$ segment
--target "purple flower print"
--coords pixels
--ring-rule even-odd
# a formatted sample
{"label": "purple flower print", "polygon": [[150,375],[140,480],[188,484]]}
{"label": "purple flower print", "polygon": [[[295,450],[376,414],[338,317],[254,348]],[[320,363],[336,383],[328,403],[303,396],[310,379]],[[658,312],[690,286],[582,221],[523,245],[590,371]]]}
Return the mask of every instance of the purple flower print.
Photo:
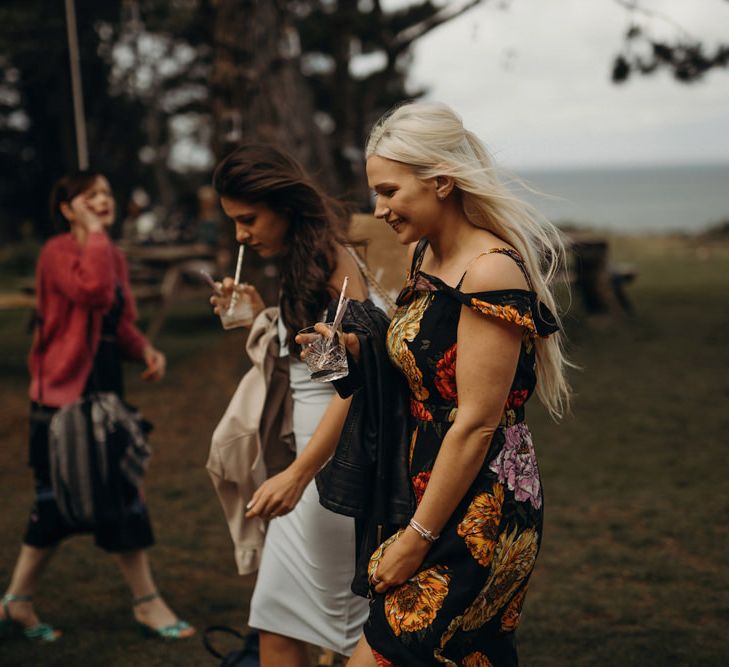
{"label": "purple flower print", "polygon": [[497,474],[499,482],[506,485],[514,494],[515,500],[523,502],[529,500],[535,509],[540,509],[542,502],[539,473],[537,463],[536,456],[528,427],[523,422],[504,429],[505,439],[504,445],[496,458],[489,466],[490,470]]}

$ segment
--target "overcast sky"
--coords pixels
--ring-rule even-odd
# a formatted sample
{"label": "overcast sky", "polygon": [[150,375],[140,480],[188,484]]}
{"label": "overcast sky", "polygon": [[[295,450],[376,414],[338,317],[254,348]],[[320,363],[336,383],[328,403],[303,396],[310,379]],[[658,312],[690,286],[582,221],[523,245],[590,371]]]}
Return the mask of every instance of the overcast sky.
{"label": "overcast sky", "polygon": [[[492,0],[428,34],[416,45],[410,83],[430,87],[428,98],[447,102],[462,115],[467,126],[481,136],[502,163],[513,168],[714,162],[729,162],[729,70],[712,71],[702,82],[686,86],[675,82],[667,73],[632,79],[619,87],[610,82],[611,61],[620,48],[629,19],[627,11],[612,0],[511,0],[506,10],[498,10],[499,0]],[[710,45],[729,40],[729,3],[724,0],[643,0],[642,5],[667,14]],[[667,23],[653,18],[649,23],[655,34],[674,35],[676,30]],[[407,4],[407,0],[391,0],[391,4]]]}

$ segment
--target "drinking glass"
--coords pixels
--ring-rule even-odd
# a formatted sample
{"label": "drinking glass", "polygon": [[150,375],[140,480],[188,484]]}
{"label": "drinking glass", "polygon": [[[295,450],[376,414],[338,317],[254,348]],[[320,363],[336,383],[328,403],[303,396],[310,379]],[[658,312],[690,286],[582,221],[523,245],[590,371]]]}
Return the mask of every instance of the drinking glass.
{"label": "drinking glass", "polygon": [[306,363],[311,374],[311,380],[315,382],[328,382],[342,378],[348,375],[347,355],[341,328],[334,332],[333,323],[325,323],[332,335],[323,335],[316,331],[313,326],[300,330],[299,334],[304,339],[301,345],[302,353],[302,358]]}
{"label": "drinking glass", "polygon": [[220,319],[224,329],[230,329],[245,326],[249,326],[253,323],[254,315],[251,301],[249,296],[236,290],[234,290],[228,305],[221,308]]}

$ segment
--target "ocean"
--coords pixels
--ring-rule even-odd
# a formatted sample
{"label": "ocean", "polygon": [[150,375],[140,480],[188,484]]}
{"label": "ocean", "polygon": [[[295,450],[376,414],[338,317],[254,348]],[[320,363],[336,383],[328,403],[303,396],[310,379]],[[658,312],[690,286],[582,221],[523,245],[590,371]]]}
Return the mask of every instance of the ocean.
{"label": "ocean", "polygon": [[524,197],[555,223],[568,223],[574,226],[626,233],[699,232],[710,226],[729,219],[729,164],[722,165],[673,166],[544,170],[516,170],[516,174],[531,187],[551,197],[522,193]]}

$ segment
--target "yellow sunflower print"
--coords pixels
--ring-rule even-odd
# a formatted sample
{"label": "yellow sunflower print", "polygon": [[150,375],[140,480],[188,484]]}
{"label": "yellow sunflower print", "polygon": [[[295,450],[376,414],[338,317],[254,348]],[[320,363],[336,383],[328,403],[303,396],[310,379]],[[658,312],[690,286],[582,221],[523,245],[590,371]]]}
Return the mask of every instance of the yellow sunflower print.
{"label": "yellow sunflower print", "polygon": [[385,597],[384,606],[387,621],[394,634],[399,637],[402,632],[417,632],[427,627],[433,622],[447,595],[450,580],[450,576],[442,566],[436,566],[417,573],[403,584],[387,593]]}
{"label": "yellow sunflower print", "polygon": [[414,398],[421,402],[429,398],[429,391],[423,387],[423,376],[407,343],[413,341],[419,332],[421,320],[432,298],[432,294],[427,292],[416,297],[405,307],[398,309],[391,323],[387,333],[387,347],[392,361],[405,375]]}
{"label": "yellow sunflower print", "polygon": [[538,532],[530,528],[519,534],[516,526],[511,533],[502,532],[494,554],[491,574],[482,590],[464,614],[462,626],[464,630],[469,631],[479,628],[493,618],[498,611],[529,574],[532,570],[536,559],[538,548]]}
{"label": "yellow sunflower print", "polygon": [[464,539],[471,554],[477,562],[483,566],[488,566],[491,562],[498,539],[504,498],[504,490],[502,484],[495,482],[492,488],[492,495],[485,492],[475,495],[457,529],[458,535]]}

